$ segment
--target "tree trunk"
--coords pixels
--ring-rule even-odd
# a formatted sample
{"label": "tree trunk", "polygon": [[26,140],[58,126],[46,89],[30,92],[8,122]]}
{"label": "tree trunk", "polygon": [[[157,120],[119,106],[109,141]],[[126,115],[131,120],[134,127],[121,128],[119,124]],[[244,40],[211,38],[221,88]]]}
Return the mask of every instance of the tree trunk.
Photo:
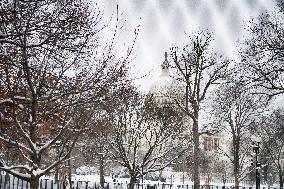
{"label": "tree trunk", "polygon": [[194,144],[193,159],[194,164],[193,165],[193,169],[194,185],[194,189],[199,189],[200,183],[200,173],[199,169],[200,165],[198,164],[200,163],[199,158],[200,153],[199,144],[199,140],[198,123],[198,112],[197,115],[196,119],[193,124],[193,140]]}
{"label": "tree trunk", "polygon": [[69,166],[68,167],[68,183],[70,186],[70,188],[72,188],[72,184],[71,175],[71,163],[69,158],[68,162]]}
{"label": "tree trunk", "polygon": [[210,189],[210,175],[208,174],[205,181],[205,189]]}
{"label": "tree trunk", "polygon": [[[6,184],[7,186],[9,181],[10,184],[10,177],[8,173],[6,172],[5,176],[4,187],[5,188],[6,188]],[[2,184],[2,183],[1,182],[1,184]],[[8,189],[8,186],[7,187]]]}
{"label": "tree trunk", "polygon": [[104,184],[105,180],[104,175],[104,159],[102,154],[99,160],[99,166],[100,176],[100,180],[101,188],[104,188]]}
{"label": "tree trunk", "polygon": [[136,177],[132,177],[130,178],[129,189],[134,189],[135,183],[136,181]]}
{"label": "tree trunk", "polygon": [[59,174],[58,169],[57,169],[54,176],[55,183],[56,185],[59,181]]}
{"label": "tree trunk", "polygon": [[239,188],[239,159],[235,159],[234,164],[234,176],[235,188],[239,189],[237,188]]}
{"label": "tree trunk", "polygon": [[[72,188],[72,182],[71,177],[72,169],[71,154],[71,152],[68,156],[67,166],[68,170],[68,179],[67,177],[69,186],[67,187]],[[67,148],[68,151],[71,149]]]}
{"label": "tree trunk", "polygon": [[279,174],[279,179],[280,189],[283,189],[283,184],[284,186],[283,181],[283,175],[281,171]]}
{"label": "tree trunk", "polygon": [[39,177],[32,176],[30,180],[30,189],[38,189],[39,185]]}
{"label": "tree trunk", "polygon": [[239,189],[239,171],[240,167],[239,158],[240,140],[239,134],[238,136],[234,135],[233,134],[234,155],[234,174],[235,188]]}
{"label": "tree trunk", "polygon": [[234,174],[235,188],[238,189],[239,187],[239,178],[238,174]]}
{"label": "tree trunk", "polygon": [[162,181],[162,176],[163,170],[160,170],[159,172],[159,176],[158,181],[163,182],[165,181]]}

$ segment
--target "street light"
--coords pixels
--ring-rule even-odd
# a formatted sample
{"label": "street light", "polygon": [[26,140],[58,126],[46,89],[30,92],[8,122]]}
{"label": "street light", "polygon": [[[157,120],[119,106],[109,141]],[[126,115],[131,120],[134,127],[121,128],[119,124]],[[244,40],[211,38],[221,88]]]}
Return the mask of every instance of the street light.
{"label": "street light", "polygon": [[260,189],[260,175],[261,163],[260,163],[258,158],[260,146],[261,138],[258,136],[253,135],[251,136],[252,144],[252,149],[255,154],[255,158],[256,174],[256,189]]}
{"label": "street light", "polygon": [[[284,159],[280,159],[280,163],[279,161],[280,165],[280,170],[282,170],[283,172],[284,168]],[[280,184],[280,189],[283,189],[283,177],[282,175],[282,179],[280,177],[279,179],[282,180],[282,184],[281,182]]]}

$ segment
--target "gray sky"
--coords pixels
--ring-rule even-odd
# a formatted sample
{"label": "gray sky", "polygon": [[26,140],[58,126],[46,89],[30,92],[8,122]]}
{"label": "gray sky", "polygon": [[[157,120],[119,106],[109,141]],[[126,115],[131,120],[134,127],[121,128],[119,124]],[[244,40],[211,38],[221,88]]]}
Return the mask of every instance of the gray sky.
{"label": "gray sky", "polygon": [[272,11],[275,6],[274,0],[100,0],[100,4],[104,7],[105,13],[105,18],[110,18],[111,14],[116,14],[116,5],[119,4],[119,10],[121,14],[120,21],[124,21],[124,27],[120,34],[121,46],[128,46],[133,38],[133,32],[135,27],[140,24],[140,31],[135,49],[133,64],[133,73],[139,77],[147,73],[147,76],[135,82],[141,86],[142,90],[147,90],[156,80],[160,73],[160,65],[163,61],[164,51],[166,51],[173,45],[182,45],[186,43],[187,38],[186,34],[197,33],[197,31],[206,30],[213,32],[215,40],[214,46],[224,53],[224,54],[232,59],[237,59],[236,54],[237,47],[236,46],[238,40],[241,41],[247,35],[244,28],[248,25],[247,21],[256,16],[265,10]]}

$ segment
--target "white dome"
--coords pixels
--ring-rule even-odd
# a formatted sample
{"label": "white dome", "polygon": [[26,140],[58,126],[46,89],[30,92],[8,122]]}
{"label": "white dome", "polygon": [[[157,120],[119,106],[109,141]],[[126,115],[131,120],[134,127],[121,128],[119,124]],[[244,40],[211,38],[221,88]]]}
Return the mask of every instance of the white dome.
{"label": "white dome", "polygon": [[182,91],[181,87],[177,81],[173,78],[170,76],[169,67],[170,69],[169,63],[167,59],[167,55],[165,52],[165,60],[161,66],[161,70],[162,72],[161,74],[155,82],[150,88],[149,93],[150,94],[154,95],[154,97],[157,97],[159,101],[165,101],[163,100],[169,101],[170,97],[174,95],[181,92]]}
{"label": "white dome", "polygon": [[174,88],[174,79],[168,75],[162,75],[164,74],[160,75],[158,79],[155,82],[150,88],[150,89],[149,93],[154,95],[158,95],[159,96],[165,94],[165,95],[170,91],[173,86]]}

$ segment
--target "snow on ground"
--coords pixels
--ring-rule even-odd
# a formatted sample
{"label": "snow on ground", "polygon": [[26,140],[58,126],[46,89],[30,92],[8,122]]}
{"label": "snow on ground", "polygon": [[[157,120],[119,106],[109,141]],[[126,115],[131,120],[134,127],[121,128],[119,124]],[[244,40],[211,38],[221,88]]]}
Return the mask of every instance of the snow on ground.
{"label": "snow on ground", "polygon": [[[152,186],[156,186],[156,189],[174,189],[185,188],[192,189],[193,183],[192,181],[185,180],[184,182],[175,180],[168,180],[165,182],[146,180],[140,180],[139,185],[136,185],[135,189],[140,189],[142,184],[143,184],[146,189],[148,185]],[[73,174],[71,178],[75,187],[79,189],[86,189],[86,188],[90,189],[94,188],[99,185],[100,181],[99,175],[77,175]],[[115,181],[111,176],[106,176],[105,179],[106,185],[108,185],[110,189],[128,189],[129,178],[115,178]],[[54,176],[42,176],[41,179],[41,185],[43,189],[56,189],[62,185],[62,181],[55,183]],[[27,189],[29,189],[27,182],[18,181],[18,179],[14,180],[12,176],[10,176],[10,182],[11,186]],[[210,182],[209,185],[211,185],[210,189],[221,189],[224,184],[220,183]],[[5,175],[0,174],[0,182],[1,180],[0,187],[1,189],[4,183]],[[240,185],[246,189],[255,189],[255,186],[247,185]],[[226,189],[230,189],[235,183],[225,183]],[[279,185],[276,184],[270,187],[279,188]],[[261,188],[269,188],[265,185],[261,185]],[[205,185],[204,181],[201,181],[201,185]]]}
{"label": "snow on ground", "polygon": [[[191,182],[193,181],[187,180],[182,181],[182,179],[176,179],[167,179],[166,182],[155,181],[149,180],[143,180],[143,183],[141,178],[139,181],[139,184],[143,184],[148,185],[146,184],[155,185],[160,185],[164,184],[169,185],[171,184],[176,185],[189,185],[191,186],[195,183]],[[71,180],[75,182],[75,183],[80,182],[89,182],[89,184],[94,185],[91,183],[100,183],[100,176],[95,174],[93,175],[80,175],[72,174]],[[129,183],[129,178],[115,178],[115,180],[110,176],[105,176],[105,182],[113,184],[113,183],[118,184],[125,184]],[[210,182],[209,185],[219,186],[223,186],[224,184],[225,183],[217,182]],[[227,187],[234,186],[233,180],[230,181],[225,184]],[[54,180],[54,177],[50,176],[45,176],[41,178],[43,179],[47,179]],[[248,187],[252,185],[247,184],[240,184],[240,186],[244,186]],[[201,180],[201,185],[206,185],[205,181]],[[268,187],[264,185],[261,185],[261,188],[266,187]]]}

